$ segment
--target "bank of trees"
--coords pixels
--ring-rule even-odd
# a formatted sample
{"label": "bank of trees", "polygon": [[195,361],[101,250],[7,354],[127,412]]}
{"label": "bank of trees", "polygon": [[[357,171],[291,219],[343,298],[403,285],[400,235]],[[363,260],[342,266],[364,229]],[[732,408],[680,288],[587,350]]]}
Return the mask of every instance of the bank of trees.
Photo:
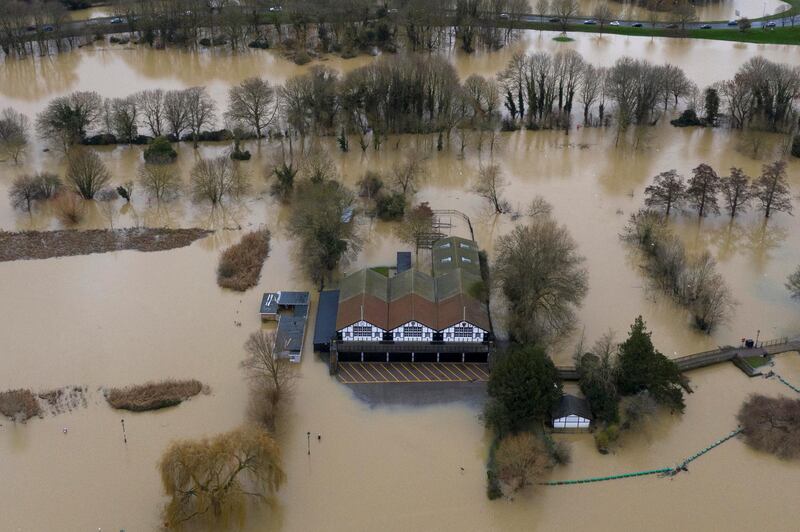
{"label": "bank of trees", "polygon": [[730,127],[736,129],[752,128],[773,131],[792,132],[796,129],[797,113],[794,103],[800,95],[800,66],[775,63],[758,55],[744,63],[732,79],[722,82],[718,87]]}
{"label": "bank of trees", "polygon": [[656,175],[653,183],[645,188],[645,205],[649,208],[663,211],[665,218],[669,218],[671,212],[687,206],[701,218],[710,213],[719,214],[720,210],[718,200],[722,195],[724,207],[731,218],[745,211],[751,202],[755,202],[766,219],[776,212],[792,213],[792,198],[786,170],[786,161],[779,160],[762,166],[762,173],[758,178],[752,179],[740,168],[732,167],[728,176],[719,176],[713,168],[707,164],[703,163],[694,168],[688,182],[673,169]]}
{"label": "bank of trees", "polygon": [[674,301],[687,309],[692,317],[692,322],[699,330],[709,333],[729,316],[735,304],[730,288],[716,269],[716,262],[707,251],[695,256],[690,256],[681,241],[662,221],[661,216],[653,211],[643,210],[632,215],[621,237],[625,241],[637,247],[644,257],[644,270],[656,288],[671,296]]}
{"label": "bank of trees", "polygon": [[[576,353],[575,360],[581,390],[589,403],[597,424],[596,442],[601,452],[607,452],[619,437],[621,429],[631,429],[649,414],[653,413],[658,405],[680,412],[684,410],[683,392],[680,383],[681,378],[676,364],[657,350],[652,344],[651,333],[647,331],[645,321],[639,315],[631,327],[628,337],[620,344],[615,343],[611,332],[602,336],[589,351],[584,352],[580,345]],[[620,412],[623,399],[625,404],[624,412]]]}
{"label": "bank of trees", "polygon": [[488,473],[488,497],[495,498],[501,496],[504,488],[509,491],[516,491],[535,481],[538,477],[557,463],[568,461],[568,452],[543,437],[538,429],[549,417],[551,409],[556,405],[562,393],[555,366],[542,348],[528,344],[514,346],[504,353],[498,353],[487,388],[489,397],[484,414],[485,425],[495,434],[496,442],[492,447]]}

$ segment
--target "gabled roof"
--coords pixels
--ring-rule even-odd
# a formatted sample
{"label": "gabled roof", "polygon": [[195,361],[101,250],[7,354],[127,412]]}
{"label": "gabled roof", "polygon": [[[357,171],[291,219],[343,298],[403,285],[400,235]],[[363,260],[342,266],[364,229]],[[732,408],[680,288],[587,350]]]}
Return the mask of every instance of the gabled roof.
{"label": "gabled roof", "polygon": [[487,308],[471,295],[473,286],[481,281],[478,247],[475,242],[457,237],[448,237],[437,241],[433,246],[434,276],[414,269],[400,271],[393,277],[389,278],[371,269],[360,270],[342,279],[340,285],[339,308],[336,326],[338,331],[361,320],[386,330],[391,330],[412,321],[418,322],[435,330],[441,330],[465,321],[486,331],[490,330]]}
{"label": "gabled roof", "polygon": [[588,401],[582,398],[579,398],[573,395],[563,394],[558,403],[551,412],[552,419],[557,419],[569,416],[570,415],[576,415],[583,418],[591,420],[592,416]]}

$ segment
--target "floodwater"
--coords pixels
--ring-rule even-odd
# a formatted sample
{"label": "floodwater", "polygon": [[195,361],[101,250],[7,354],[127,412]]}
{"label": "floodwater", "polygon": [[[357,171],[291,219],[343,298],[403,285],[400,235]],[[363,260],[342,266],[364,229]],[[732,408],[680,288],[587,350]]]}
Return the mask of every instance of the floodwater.
{"label": "floodwater", "polygon": [[[741,17],[756,18],[782,12],[790,7],[788,3],[777,0],[723,0],[713,1],[696,7],[697,18],[701,21],[711,21],[728,20]],[[607,2],[616,18],[627,20],[648,20],[652,12],[645,7],[640,7],[636,2],[611,0]],[[596,6],[601,3],[601,0],[579,0],[580,8],[579,12],[587,17],[591,16]],[[669,20],[670,15],[666,12],[660,12],[660,20]]]}
{"label": "floodwater", "polygon": [[[89,386],[89,408],[20,425],[0,420],[0,530],[151,530],[157,528],[161,489],[155,463],[170,440],[214,434],[237,426],[247,415],[247,387],[238,366],[247,335],[261,326],[256,312],[262,291],[284,289],[313,289],[303,277],[284,226],[288,213],[268,196],[263,169],[278,157],[278,145],[250,145],[253,195],[218,212],[180,200],[160,207],[149,203],[137,189],[132,205],[90,210],[83,227],[154,225],[213,227],[219,232],[186,248],[158,253],[126,252],[0,264],[0,388],[29,387],[38,391],[74,383]],[[537,488],[507,501],[489,502],[485,496],[486,437],[476,408],[458,402],[425,407],[369,406],[328,375],[326,365],[306,351],[292,404],[279,432],[288,478],[275,509],[254,512],[245,528],[250,531],[371,530],[531,530],[573,529],[794,530],[800,467],[750,450],[734,439],[691,465],[690,472],[671,480],[648,478],[570,487]],[[438,154],[430,138],[395,137],[379,151],[339,153],[330,139],[324,140],[345,182],[352,185],[367,169],[386,170],[412,149],[428,159],[429,177],[420,184],[416,199],[441,209],[456,208],[471,216],[479,244],[491,252],[497,237],[526,219],[495,218],[468,188],[481,163],[498,162],[510,182],[505,195],[519,212],[538,193],[554,204],[554,216],[571,230],[590,271],[590,292],[577,316],[588,343],[610,328],[622,336],[637,314],[644,315],[658,348],[670,355],[702,350],[759,333],[762,339],[800,332],[800,310],[783,289],[784,278],[800,263],[799,219],[778,214],[765,226],[756,213],[744,215],[731,226],[723,216],[698,222],[688,214],[674,224],[691,250],[710,249],[739,303],[729,322],[707,337],[692,331],[685,314],[662,295],[646,290],[646,281],[618,237],[628,215],[642,205],[642,191],[656,173],[673,167],[684,173],[703,161],[722,171],[735,164],[755,175],[778,141],[768,134],[751,137],[724,131],[680,130],[662,124],[615,148],[613,132],[590,129],[556,132],[520,132],[502,135],[494,153],[476,154],[477,137],[471,137],[463,159],[454,147]],[[40,61],[29,60],[0,64],[0,108],[12,106],[32,116],[56,95],[93,88],[105,96],[121,96],[145,88],[174,88],[204,83],[221,104],[229,84],[255,74],[279,83],[302,69],[266,52],[239,55],[110,48],[84,50]],[[735,428],[735,413],[748,393],[790,394],[792,390],[775,381],[749,378],[726,364],[690,373],[694,389],[682,418],[661,414],[640,434],[626,436],[618,453],[601,457],[587,435],[563,436],[573,444],[573,464],[553,471],[552,478],[578,478],[672,466]],[[796,47],[577,35],[572,46],[593,62],[607,64],[624,54],[680,64],[700,86],[731,76],[741,63],[758,53],[779,62],[795,62]],[[160,413],[124,414],[108,409],[99,388],[163,378],[199,378],[212,392]],[[238,239],[242,231],[263,225],[273,230],[272,250],[257,288],[242,294],[221,291],[214,282],[218,252]],[[12,211],[5,197],[17,172],[62,168],[60,159],[37,145],[21,168],[0,162],[0,230],[59,228],[60,224],[46,208],[31,215]],[[359,221],[365,249],[348,268],[391,263],[399,244],[390,224]],[[118,183],[133,178],[142,154],[137,147],[100,150]],[[501,70],[513,50],[452,58],[461,76]],[[205,145],[197,153],[182,144],[177,169],[186,180],[195,157],[223,154],[227,146]],[[789,380],[800,383],[800,354],[785,354],[777,358],[776,370]],[[531,33],[514,48],[557,49],[550,33]],[[577,334],[551,350],[556,362],[568,363]],[[346,71],[372,59],[327,60],[330,67]],[[792,161],[788,170],[794,191],[800,190],[799,163]],[[322,436],[307,455],[306,432]],[[128,443],[122,441],[120,419],[124,417]]]}

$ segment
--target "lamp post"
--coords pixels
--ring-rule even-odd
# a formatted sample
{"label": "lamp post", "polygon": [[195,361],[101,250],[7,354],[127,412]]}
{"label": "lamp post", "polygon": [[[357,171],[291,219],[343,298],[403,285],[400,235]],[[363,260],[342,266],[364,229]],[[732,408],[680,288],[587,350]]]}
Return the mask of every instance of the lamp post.
{"label": "lamp post", "polygon": [[755,344],[755,347],[758,348],[759,344],[758,345],[760,333],[760,329],[758,330],[757,331],[757,336]]}
{"label": "lamp post", "polygon": [[310,455],[310,432],[311,431],[307,432],[307,438],[308,452],[309,457]]}

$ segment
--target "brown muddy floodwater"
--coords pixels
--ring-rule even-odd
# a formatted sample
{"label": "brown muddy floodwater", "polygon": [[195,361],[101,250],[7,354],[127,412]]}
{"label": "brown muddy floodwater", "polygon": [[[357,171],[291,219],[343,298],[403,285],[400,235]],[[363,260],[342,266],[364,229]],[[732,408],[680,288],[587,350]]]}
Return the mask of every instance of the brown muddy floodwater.
{"label": "brown muddy floodwater", "polygon": [[[136,191],[132,205],[92,210],[83,226],[200,226],[219,230],[186,248],[156,253],[125,252],[0,264],[0,389],[28,387],[38,390],[72,384],[89,386],[89,407],[19,425],[0,420],[0,531],[152,530],[158,527],[158,509],[163,500],[155,463],[171,439],[208,435],[233,428],[245,419],[248,389],[238,366],[247,334],[261,327],[256,311],[263,290],[312,289],[300,272],[292,243],[282,230],[287,213],[268,196],[262,174],[279,147],[249,145],[254,195],[218,212],[181,200],[158,208]],[[385,530],[796,530],[800,467],[750,450],[734,439],[691,465],[690,472],[669,480],[652,477],[570,487],[536,488],[509,501],[489,502],[485,496],[486,439],[476,404],[454,403],[422,407],[370,406],[327,375],[326,365],[306,351],[292,406],[279,434],[288,479],[275,510],[252,513],[246,527],[250,531]],[[521,212],[534,195],[543,195],[578,242],[590,272],[590,291],[578,316],[589,343],[611,327],[623,335],[637,314],[644,315],[658,348],[671,355],[706,349],[760,333],[762,338],[800,333],[800,307],[789,300],[782,283],[800,261],[799,219],[777,214],[766,227],[756,214],[747,214],[731,225],[722,216],[699,222],[688,216],[674,223],[691,249],[712,251],[739,304],[728,323],[707,337],[691,331],[685,314],[662,295],[646,290],[646,282],[618,237],[627,216],[642,204],[642,191],[656,173],[673,167],[685,173],[702,161],[722,171],[736,164],[754,175],[779,141],[770,135],[750,137],[724,131],[678,130],[664,124],[640,134],[636,149],[629,141],[615,148],[612,133],[602,130],[504,133],[495,152],[477,155],[473,136],[462,159],[455,148],[437,154],[430,138],[394,137],[381,152],[337,152],[329,138],[325,141],[346,183],[353,184],[366,169],[385,170],[412,148],[429,158],[430,177],[421,185],[416,200],[466,212],[473,219],[479,243],[491,252],[497,236],[509,231],[516,222],[492,216],[468,187],[480,164],[494,158],[510,180],[506,195]],[[11,61],[0,65],[0,109],[11,105],[32,117],[54,96],[83,88],[118,97],[145,88],[172,88],[204,83],[222,104],[228,85],[257,74],[279,83],[302,69],[266,52],[239,55],[94,48],[42,60]],[[688,397],[685,416],[660,415],[640,434],[628,437],[615,455],[599,456],[588,435],[564,436],[573,446],[573,464],[553,471],[552,478],[579,478],[672,466],[732,430],[739,405],[749,393],[792,394],[779,382],[747,378],[733,366],[724,365],[690,373],[696,392]],[[609,64],[622,54],[679,64],[700,86],[731,76],[745,60],[761,53],[773,61],[796,62],[796,47],[578,35],[571,45],[595,63]],[[108,409],[98,389],[166,377],[197,378],[211,386],[212,393],[159,413],[123,414]],[[220,290],[214,281],[218,252],[239,238],[241,231],[263,225],[273,230],[272,250],[257,288],[242,294]],[[0,162],[0,230],[55,229],[61,225],[46,208],[27,214],[12,211],[6,198],[11,179],[20,172],[63,167],[59,157],[36,146],[21,168]],[[400,245],[390,224],[359,221],[365,249],[348,269],[391,262]],[[475,72],[491,74],[502,68],[513,50],[451,58],[462,76]],[[140,148],[100,149],[118,183],[132,178],[141,159]],[[205,145],[197,153],[182,145],[177,167],[185,179],[195,157],[222,154],[227,146]],[[778,356],[776,369],[791,381],[800,382],[800,354]],[[551,34],[531,33],[512,48],[555,49]],[[574,337],[552,350],[557,362],[569,362]],[[345,71],[373,59],[327,60],[330,66]],[[793,189],[800,190],[799,164],[794,160],[788,168]],[[324,436],[306,455],[306,431]],[[122,443],[120,419],[124,417],[129,444]],[[755,137],[763,159],[751,157]]]}

